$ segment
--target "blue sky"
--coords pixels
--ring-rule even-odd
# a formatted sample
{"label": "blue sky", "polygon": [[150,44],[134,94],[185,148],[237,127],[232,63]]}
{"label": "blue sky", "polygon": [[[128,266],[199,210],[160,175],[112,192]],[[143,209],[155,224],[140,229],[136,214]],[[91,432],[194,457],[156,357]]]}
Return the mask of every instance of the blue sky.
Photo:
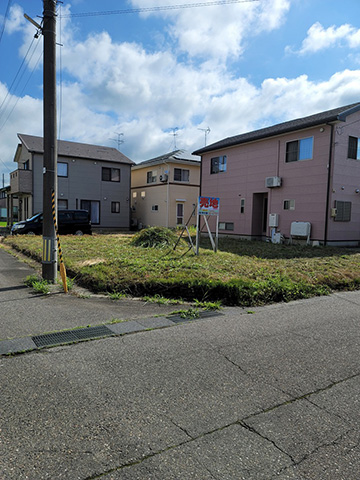
{"label": "blue sky", "polygon": [[[178,148],[192,151],[204,145],[204,130],[209,126],[208,144],[229,136],[355,102],[360,101],[360,2],[356,0],[277,0],[240,1],[223,5],[144,11],[152,7],[185,5],[212,1],[178,0],[72,0],[58,5],[57,41],[64,46],[57,48],[58,86],[58,132],[61,139],[116,147],[118,138],[124,140],[119,149],[136,163]],[[18,141],[17,132],[42,136],[42,37],[34,39],[36,28],[23,18],[23,12],[40,22],[44,3],[40,0],[0,0],[0,170],[8,184],[9,174],[16,166],[13,161]],[[141,13],[82,16],[76,14],[123,10],[142,9]]]}

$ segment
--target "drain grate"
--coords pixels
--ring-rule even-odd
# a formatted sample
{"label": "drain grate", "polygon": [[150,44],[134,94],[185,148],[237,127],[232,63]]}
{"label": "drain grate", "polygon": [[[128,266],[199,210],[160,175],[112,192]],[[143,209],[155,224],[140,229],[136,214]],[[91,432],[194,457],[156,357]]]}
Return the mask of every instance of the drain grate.
{"label": "drain grate", "polygon": [[32,339],[37,347],[50,346],[65,343],[70,343],[76,341],[77,339],[70,330],[65,332],[63,332],[48,334],[40,335],[32,337]]}
{"label": "drain grate", "polygon": [[170,319],[173,322],[177,324],[180,323],[190,322],[198,319],[205,318],[224,315],[223,314],[219,312],[207,311],[201,311],[203,312],[199,312],[199,316],[197,317],[190,317],[192,316],[186,317],[182,317],[178,315],[170,315],[166,318]]}
{"label": "drain grate", "polygon": [[95,327],[90,327],[73,330],[34,336],[31,338],[37,347],[53,346],[66,343],[70,343],[75,342],[80,340],[96,338],[109,336],[113,335],[113,332],[105,326],[99,326]]}
{"label": "drain grate", "polygon": [[81,329],[74,330],[72,333],[79,339],[85,339],[101,337],[113,335],[113,333],[110,329],[105,326],[98,326],[94,327],[89,327]]}

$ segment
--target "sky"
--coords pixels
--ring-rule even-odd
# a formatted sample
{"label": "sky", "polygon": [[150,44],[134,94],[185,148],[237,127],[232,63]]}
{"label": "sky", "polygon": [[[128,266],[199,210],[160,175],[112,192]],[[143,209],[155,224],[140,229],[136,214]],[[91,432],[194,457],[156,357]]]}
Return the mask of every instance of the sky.
{"label": "sky", "polygon": [[[115,147],[136,163],[179,149],[192,151],[228,137],[360,101],[360,0],[224,0],[216,2],[209,0],[63,0],[57,7],[57,126],[59,139]],[[0,179],[9,184],[9,173],[17,168],[14,158],[18,142],[17,133],[42,136],[42,61],[43,43],[42,34],[35,38],[36,27],[24,18],[24,12],[40,24],[43,8],[43,0],[0,0]]]}

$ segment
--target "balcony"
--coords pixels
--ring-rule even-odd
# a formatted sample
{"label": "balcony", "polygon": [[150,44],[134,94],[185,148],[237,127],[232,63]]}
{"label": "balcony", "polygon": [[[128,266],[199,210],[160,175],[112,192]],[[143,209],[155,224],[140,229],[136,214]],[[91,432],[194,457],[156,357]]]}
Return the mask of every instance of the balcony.
{"label": "balcony", "polygon": [[19,170],[19,169],[10,173],[10,185],[11,189],[10,190],[11,194],[32,194],[32,170]]}

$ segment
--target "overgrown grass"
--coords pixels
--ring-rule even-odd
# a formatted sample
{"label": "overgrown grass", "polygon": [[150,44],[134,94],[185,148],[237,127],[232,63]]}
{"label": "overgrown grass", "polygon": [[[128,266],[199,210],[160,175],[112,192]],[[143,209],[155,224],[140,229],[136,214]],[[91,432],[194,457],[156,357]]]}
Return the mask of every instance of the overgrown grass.
{"label": "overgrown grass", "polygon": [[[280,245],[220,238],[218,254],[212,251],[207,240],[203,238],[198,258],[188,251],[188,244],[183,240],[174,252],[172,244],[162,248],[140,248],[132,245],[132,235],[95,235],[82,237],[65,236],[61,239],[63,255],[68,274],[76,279],[77,283],[95,292],[106,292],[113,295],[124,295],[145,296],[156,298],[171,298],[203,302],[220,302],[226,305],[236,305],[251,306],[274,302],[291,300],[326,294],[334,290],[345,290],[358,289],[360,285],[360,249],[355,249]],[[15,236],[5,238],[5,243],[41,261],[42,237]]]}

